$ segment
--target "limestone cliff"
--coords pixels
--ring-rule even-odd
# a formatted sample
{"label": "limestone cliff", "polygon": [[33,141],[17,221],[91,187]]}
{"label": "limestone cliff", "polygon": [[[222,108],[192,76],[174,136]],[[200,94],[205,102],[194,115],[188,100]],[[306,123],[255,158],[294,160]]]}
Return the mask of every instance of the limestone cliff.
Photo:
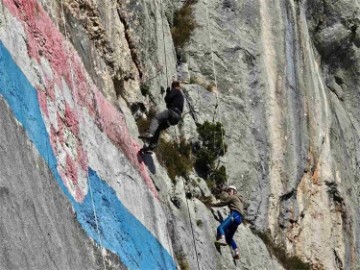
{"label": "limestone cliff", "polygon": [[[37,0],[0,0],[0,148],[1,152],[0,185],[1,214],[0,231],[0,269],[324,269],[358,269],[360,265],[359,159],[360,125],[359,97],[360,21],[358,0],[331,1],[327,0],[211,0],[185,1],[191,6],[196,27],[185,45],[175,47],[171,31],[175,24],[174,13],[184,6],[184,1],[173,0],[65,0],[59,1]],[[171,180],[162,162],[158,162],[155,154],[148,160],[137,155],[142,143],[138,138],[138,120],[152,109],[164,109],[160,87],[165,86],[174,79],[181,80],[187,99],[185,113],[179,126],[166,130],[167,139],[176,141],[183,137],[189,142],[197,141],[197,125],[207,120],[220,122],[224,125],[227,153],[220,158],[220,164],[226,166],[229,184],[235,184],[249,203],[245,219],[235,236],[242,258],[234,263],[229,249],[223,247],[221,255],[213,245],[219,214],[225,216],[225,211],[210,211],[198,198],[197,194],[210,195],[209,188],[193,169],[187,176]]]}

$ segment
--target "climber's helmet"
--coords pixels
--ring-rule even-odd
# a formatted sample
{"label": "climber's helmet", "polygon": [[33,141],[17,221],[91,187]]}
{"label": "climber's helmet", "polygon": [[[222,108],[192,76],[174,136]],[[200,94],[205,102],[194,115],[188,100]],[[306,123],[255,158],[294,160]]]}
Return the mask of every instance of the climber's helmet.
{"label": "climber's helmet", "polygon": [[237,188],[233,185],[229,185],[227,188],[227,192],[231,192],[229,191],[233,190],[235,195],[237,192]]}

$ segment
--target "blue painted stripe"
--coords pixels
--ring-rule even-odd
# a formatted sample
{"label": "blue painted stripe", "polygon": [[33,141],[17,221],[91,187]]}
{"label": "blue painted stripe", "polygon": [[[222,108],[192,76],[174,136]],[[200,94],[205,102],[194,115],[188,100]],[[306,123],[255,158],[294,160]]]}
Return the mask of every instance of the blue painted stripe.
{"label": "blue painted stripe", "polygon": [[[118,255],[123,263],[130,269],[147,269],[151,270],[158,269],[176,269],[175,263],[172,257],[161,244],[140,221],[133,216],[119,200],[111,187],[97,175],[95,171],[89,168],[88,183],[92,189],[94,202],[99,223],[99,228],[101,235],[102,245]],[[62,190],[74,207],[78,220],[88,235],[98,243],[100,243],[97,232],[90,193],[86,196],[83,203],[77,203],[67,190],[57,170],[57,161],[50,145],[49,135],[46,131],[45,124],[42,117],[37,96],[37,91],[30,83],[12,58],[10,53],[0,40],[0,93],[9,105],[16,119],[20,122],[27,133],[29,138],[34,144],[42,157],[48,164],[52,172],[54,177]]]}

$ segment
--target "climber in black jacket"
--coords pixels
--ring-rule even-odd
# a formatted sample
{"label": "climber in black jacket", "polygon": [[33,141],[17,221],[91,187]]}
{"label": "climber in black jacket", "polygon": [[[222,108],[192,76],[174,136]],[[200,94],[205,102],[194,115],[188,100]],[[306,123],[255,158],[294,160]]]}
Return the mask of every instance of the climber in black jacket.
{"label": "climber in black jacket", "polygon": [[160,132],[166,129],[172,125],[176,125],[179,121],[181,117],[183,111],[184,103],[185,98],[180,87],[180,83],[177,81],[172,82],[171,89],[167,87],[165,99],[167,109],[161,112],[156,114],[152,121],[148,132],[139,136],[139,138],[149,140],[149,145],[141,149],[141,153],[152,152],[157,146],[158,140],[160,136]]}

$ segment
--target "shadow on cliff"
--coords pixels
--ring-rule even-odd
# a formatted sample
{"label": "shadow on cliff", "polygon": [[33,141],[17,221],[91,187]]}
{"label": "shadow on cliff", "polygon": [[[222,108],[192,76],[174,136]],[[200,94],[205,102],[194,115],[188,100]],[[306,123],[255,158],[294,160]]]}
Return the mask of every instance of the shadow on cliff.
{"label": "shadow on cliff", "polygon": [[138,153],[138,159],[140,163],[143,162],[147,167],[152,174],[156,174],[156,167],[153,159],[152,154],[142,154]]}

